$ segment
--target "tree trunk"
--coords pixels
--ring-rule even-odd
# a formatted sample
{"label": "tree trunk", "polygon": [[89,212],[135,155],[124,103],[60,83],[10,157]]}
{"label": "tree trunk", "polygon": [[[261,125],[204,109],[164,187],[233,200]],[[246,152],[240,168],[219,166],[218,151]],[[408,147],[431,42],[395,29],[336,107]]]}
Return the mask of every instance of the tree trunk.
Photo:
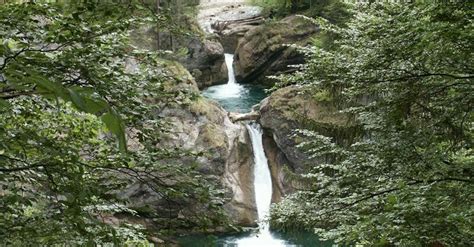
{"label": "tree trunk", "polygon": [[[158,21],[157,20],[156,27],[156,40],[157,50],[160,50],[161,46],[160,37],[160,26]],[[156,0],[156,15],[158,16],[160,13],[160,0]]]}

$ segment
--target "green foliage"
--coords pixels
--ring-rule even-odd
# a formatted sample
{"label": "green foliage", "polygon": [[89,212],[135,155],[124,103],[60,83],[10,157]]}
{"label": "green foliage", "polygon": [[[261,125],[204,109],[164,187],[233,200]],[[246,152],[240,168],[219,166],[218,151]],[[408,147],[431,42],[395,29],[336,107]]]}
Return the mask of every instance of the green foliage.
{"label": "green foliage", "polygon": [[271,12],[275,11],[278,15],[285,15],[296,12],[298,10],[305,9],[309,8],[310,4],[315,1],[309,0],[251,0],[252,4],[260,5],[260,6],[264,7],[267,11],[271,11]]}
{"label": "green foliage", "polygon": [[302,84],[317,94],[329,91],[333,103],[342,111],[354,115],[364,130],[364,134],[357,137],[352,144],[339,145],[330,138],[311,131],[303,131],[312,140],[300,145],[314,157],[335,156],[334,162],[315,164],[311,173],[303,175],[313,179],[316,185],[294,194],[272,209],[272,225],[285,230],[296,226],[314,230],[323,237],[346,243],[359,243],[369,246],[385,246],[389,245],[412,246],[440,245],[447,246],[472,246],[474,237],[473,229],[474,209],[472,205],[474,191],[473,168],[474,98],[473,49],[474,31],[472,6],[466,2],[457,3],[361,4],[353,20],[348,23],[346,29],[324,23],[323,27],[326,32],[335,33],[339,39],[329,48],[315,47],[303,50],[308,56],[308,61],[300,72],[286,78],[282,85],[294,83]]}
{"label": "green foliage", "polygon": [[[122,17],[118,14],[112,14],[113,8],[92,5],[82,6],[70,13],[62,11],[59,6],[52,6],[48,8],[40,4],[24,4],[22,5],[8,5],[2,6],[2,31],[1,35],[4,46],[2,52],[4,59],[1,70],[5,80],[1,87],[2,93],[1,98],[6,99],[13,98],[21,95],[38,93],[50,98],[59,98],[63,100],[72,102],[80,110],[97,114],[107,113],[116,116],[112,119],[117,122],[120,118],[103,97],[95,97],[94,93],[109,93],[101,90],[89,90],[94,86],[101,84],[106,80],[97,76],[106,76],[105,71],[97,71],[106,63],[111,63],[114,57],[123,57],[124,50],[118,49],[125,36],[117,32],[126,29],[131,20],[127,19],[110,25],[108,30],[101,30],[99,25],[95,26],[87,23],[105,22],[97,19],[100,15],[108,16],[113,19]],[[115,131],[121,147],[125,148],[124,131]],[[98,67],[96,73],[85,74],[80,72],[88,66]],[[89,12],[83,12],[85,8],[97,8],[98,16],[94,16]],[[108,126],[119,125],[122,123],[109,121]],[[100,56],[104,56],[101,61],[87,56]],[[44,31],[32,31],[35,27]],[[78,87],[81,83],[87,85]],[[115,75],[116,79],[122,75]],[[102,66],[93,66],[101,63]],[[78,44],[84,45],[79,48]],[[121,65],[117,64],[116,69]]]}
{"label": "green foliage", "polygon": [[333,101],[333,100],[329,91],[325,90],[323,90],[315,92],[313,96],[315,100],[319,101],[320,102],[329,102]]}
{"label": "green foliage", "polygon": [[[175,81],[173,74],[159,58],[159,54],[137,49],[129,44],[129,33],[137,25],[149,25],[149,21],[167,21],[159,16],[150,17],[141,5],[134,2],[108,1],[89,1],[65,4],[53,3],[28,3],[0,5],[0,240],[7,245],[46,245],[61,244],[84,245],[119,244],[145,241],[146,234],[172,234],[176,228],[197,229],[224,224],[222,212],[223,194],[214,179],[201,174],[192,166],[186,166],[179,163],[180,158],[194,159],[196,155],[178,150],[168,150],[157,145],[168,130],[166,122],[155,114],[168,103],[181,104],[189,96],[184,92],[164,90],[164,82]],[[142,222],[140,213],[130,209],[134,202],[120,195],[138,183],[150,196],[159,198],[160,211],[147,215],[157,226],[154,232],[147,232],[141,227],[127,222]],[[175,211],[186,216],[179,218]]]}

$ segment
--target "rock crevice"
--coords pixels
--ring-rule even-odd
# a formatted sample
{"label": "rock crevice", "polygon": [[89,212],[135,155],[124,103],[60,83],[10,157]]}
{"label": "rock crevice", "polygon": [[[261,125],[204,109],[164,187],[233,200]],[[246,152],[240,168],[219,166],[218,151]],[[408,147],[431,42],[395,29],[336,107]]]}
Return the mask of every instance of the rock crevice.
{"label": "rock crevice", "polygon": [[264,147],[272,174],[274,189],[273,201],[277,202],[283,197],[296,190],[305,186],[304,181],[299,175],[308,172],[314,165],[327,162],[326,158],[312,158],[297,146],[310,139],[294,130],[301,129],[309,129],[336,140],[340,139],[349,140],[349,136],[354,134],[356,127],[351,119],[347,114],[340,113],[330,102],[320,101],[302,88],[297,86],[289,86],[275,91],[261,103],[259,111],[260,115],[259,121],[265,130]]}

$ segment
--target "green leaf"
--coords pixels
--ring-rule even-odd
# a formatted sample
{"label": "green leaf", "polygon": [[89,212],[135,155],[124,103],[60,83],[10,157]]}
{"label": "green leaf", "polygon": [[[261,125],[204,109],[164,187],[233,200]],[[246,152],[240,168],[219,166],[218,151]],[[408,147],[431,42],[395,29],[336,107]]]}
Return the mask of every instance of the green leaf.
{"label": "green leaf", "polygon": [[68,91],[72,102],[73,102],[74,106],[76,106],[79,110],[86,111],[86,105],[82,96],[74,90],[69,88],[66,90]]}
{"label": "green leaf", "polygon": [[1,99],[0,100],[0,109],[2,109],[10,107],[10,103],[8,101]]}
{"label": "green leaf", "polygon": [[113,133],[117,138],[119,142],[119,148],[122,152],[126,152],[127,151],[125,134],[124,126],[122,121],[119,115],[112,109],[108,113],[104,114],[101,118],[111,133]]}
{"label": "green leaf", "polygon": [[24,75],[21,70],[21,69],[17,63],[13,62],[12,62],[10,63],[9,63],[5,72],[5,78],[8,86],[10,86],[18,90],[24,90],[30,88],[30,85],[25,85],[25,81]]}
{"label": "green leaf", "polygon": [[39,88],[44,90],[47,92],[52,93],[56,96],[68,101],[70,100],[69,94],[66,91],[62,84],[52,81],[39,74],[35,72],[30,72],[31,76],[30,77],[31,81],[36,84]]}
{"label": "green leaf", "polygon": [[84,111],[85,111],[92,114],[98,114],[107,110],[108,110],[109,106],[107,102],[103,100],[99,99],[95,99],[87,97],[84,97],[83,99],[85,107],[84,106]]}

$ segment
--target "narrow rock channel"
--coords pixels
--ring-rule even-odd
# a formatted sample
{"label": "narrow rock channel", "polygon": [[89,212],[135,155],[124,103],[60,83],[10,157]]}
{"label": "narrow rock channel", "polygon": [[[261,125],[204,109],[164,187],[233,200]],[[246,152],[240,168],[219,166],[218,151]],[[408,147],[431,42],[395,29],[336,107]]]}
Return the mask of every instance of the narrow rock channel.
{"label": "narrow rock channel", "polygon": [[[258,216],[258,221],[259,229],[252,232],[249,236],[239,237],[232,236],[222,238],[220,242],[224,243],[224,246],[240,246],[244,247],[259,246],[292,246],[284,241],[274,237],[271,233],[266,218],[268,215],[272,198],[272,180],[266,156],[264,151],[262,138],[263,136],[263,131],[260,125],[256,121],[248,122],[246,126],[251,141],[254,165],[253,166],[253,187]],[[226,54],[226,62],[229,79],[227,84],[215,86],[206,89],[203,94],[207,97],[218,101],[228,110],[246,112],[251,110],[252,105],[238,103],[248,101],[252,102],[255,96],[249,93],[251,91],[236,82],[232,66],[233,58],[233,54]],[[257,98],[258,101],[263,100],[264,94]]]}
{"label": "narrow rock channel", "polygon": [[[211,36],[218,36],[224,48],[225,63],[228,79],[226,84],[212,86],[202,89],[202,95],[209,99],[216,101],[225,109],[230,120],[239,125],[245,127],[241,134],[247,136],[250,140],[247,144],[252,152],[248,158],[253,160],[250,168],[253,173],[244,180],[242,175],[231,171],[227,171],[227,180],[226,184],[230,185],[234,194],[233,203],[230,204],[233,217],[250,219],[249,215],[250,211],[244,207],[240,207],[238,202],[252,202],[256,208],[258,228],[254,228],[244,234],[230,235],[221,235],[216,242],[217,246],[265,247],[276,246],[307,246],[299,244],[301,239],[308,239],[319,246],[326,246],[312,240],[314,236],[304,235],[296,237],[298,244],[294,244],[295,237],[272,232],[267,220],[272,202],[277,202],[282,195],[279,183],[278,174],[273,174],[275,169],[271,171],[264,146],[264,142],[268,142],[268,138],[259,122],[259,109],[252,109],[268,96],[263,86],[258,83],[246,84],[240,84],[234,71],[234,57],[232,53],[236,50],[239,39],[256,24],[260,24],[260,8],[248,5],[243,0],[235,1],[210,1],[202,0],[198,17],[198,22],[204,32]],[[197,246],[208,243],[208,236],[202,236],[192,239],[186,246]],[[230,160],[227,167],[232,165]],[[275,157],[271,157],[273,164]],[[255,210],[250,213],[255,214]]]}

